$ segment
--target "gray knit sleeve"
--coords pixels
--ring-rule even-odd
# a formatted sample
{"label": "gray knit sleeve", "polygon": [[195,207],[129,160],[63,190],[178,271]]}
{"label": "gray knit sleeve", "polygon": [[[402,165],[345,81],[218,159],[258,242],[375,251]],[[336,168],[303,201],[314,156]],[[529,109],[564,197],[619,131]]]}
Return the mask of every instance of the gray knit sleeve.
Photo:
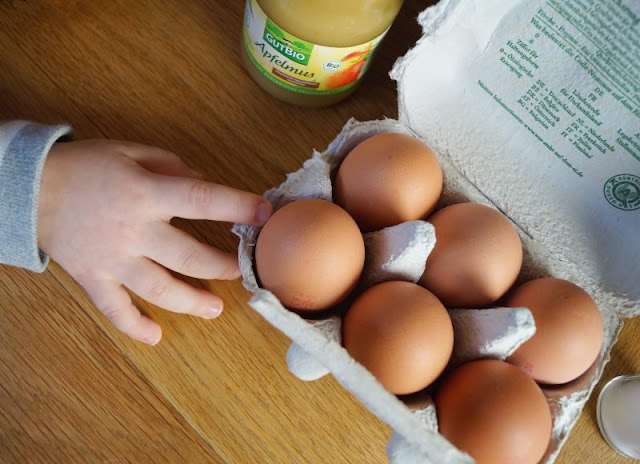
{"label": "gray knit sleeve", "polygon": [[0,122],[0,263],[21,267],[38,272],[43,272],[48,263],[48,257],[37,247],[37,217],[38,199],[42,169],[47,155],[54,142],[71,136],[71,128],[66,125],[49,126],[23,121],[13,121],[9,122]]}

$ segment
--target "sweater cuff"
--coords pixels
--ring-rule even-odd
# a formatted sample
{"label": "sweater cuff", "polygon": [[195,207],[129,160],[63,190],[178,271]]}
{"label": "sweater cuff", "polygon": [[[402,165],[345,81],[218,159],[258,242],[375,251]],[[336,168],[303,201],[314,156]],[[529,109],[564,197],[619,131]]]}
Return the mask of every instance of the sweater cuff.
{"label": "sweater cuff", "polygon": [[67,125],[55,125],[51,126],[21,121],[0,124],[0,263],[21,267],[38,272],[45,270],[49,260],[48,256],[38,248],[37,235],[38,200],[43,166],[51,146],[61,138],[70,138],[72,133],[71,127]]}

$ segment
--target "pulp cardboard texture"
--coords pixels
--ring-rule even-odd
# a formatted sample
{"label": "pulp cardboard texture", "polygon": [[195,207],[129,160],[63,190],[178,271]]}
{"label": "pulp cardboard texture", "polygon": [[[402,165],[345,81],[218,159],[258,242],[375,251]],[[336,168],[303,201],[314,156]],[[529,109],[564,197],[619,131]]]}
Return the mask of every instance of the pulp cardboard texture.
{"label": "pulp cardboard texture", "polygon": [[[622,318],[640,315],[640,241],[636,235],[640,227],[640,127],[639,4],[627,0],[583,1],[443,0],[419,15],[424,34],[415,47],[396,63],[391,74],[398,82],[400,120],[350,121],[325,151],[314,155],[279,187],[265,193],[276,209],[299,198],[332,199],[331,180],[348,151],[367,138],[382,132],[399,132],[419,137],[436,151],[445,175],[444,190],[438,207],[469,200],[498,209],[510,218],[520,235],[525,253],[520,282],[545,275],[568,279],[585,289],[599,306],[605,325],[605,338],[600,357],[584,375],[567,385],[545,389],[554,421],[551,442],[543,463],[553,463],[600,376],[622,325]],[[237,225],[233,229],[240,238],[240,262],[245,287],[255,294],[249,304],[293,341],[286,360],[292,373],[311,381],[329,373],[394,430],[386,449],[392,463],[469,463],[473,460],[439,435],[433,401],[419,411],[410,411],[399,399],[385,390],[365,368],[353,360],[340,345],[340,317],[309,321],[285,309],[273,294],[259,287],[253,268],[253,252],[259,228]],[[470,359],[491,357],[503,360],[535,332],[535,324],[527,308],[450,311],[455,333],[455,347],[450,367]],[[358,290],[388,279],[418,281],[435,240],[432,227],[424,221],[415,221],[366,235],[366,266]]]}
{"label": "pulp cardboard texture", "polygon": [[[340,344],[341,326],[339,317],[308,321],[283,307],[272,293],[259,287],[253,268],[253,255],[259,229],[251,226],[237,225],[233,229],[240,237],[240,263],[244,286],[255,294],[249,304],[271,323],[294,341],[286,357],[290,370],[302,380],[315,380],[330,372],[375,414],[394,428],[401,435],[390,442],[389,455],[409,455],[418,458],[420,462],[472,463],[469,457],[461,453],[435,432],[433,405],[414,414],[397,398],[385,390],[365,368],[353,360]],[[386,280],[399,279],[416,282],[423,273],[426,261],[435,241],[434,227],[423,221],[413,221],[364,235],[366,255],[364,271],[357,292]],[[359,123],[352,119],[325,152],[314,154],[299,171],[289,175],[282,185],[265,193],[276,210],[293,201],[304,198],[332,199],[330,180],[344,158],[358,143],[374,135],[387,132],[412,133],[398,121],[388,120]],[[530,311],[525,308],[506,308],[479,313],[472,310],[456,310],[452,319],[455,333],[463,342],[455,344],[452,362],[460,362],[471,358],[490,357],[504,359],[533,334],[535,326]],[[477,202],[488,203],[479,195],[471,192],[467,195],[458,188],[446,191],[442,198],[454,201],[472,198]],[[404,462],[399,457],[394,462]]]}

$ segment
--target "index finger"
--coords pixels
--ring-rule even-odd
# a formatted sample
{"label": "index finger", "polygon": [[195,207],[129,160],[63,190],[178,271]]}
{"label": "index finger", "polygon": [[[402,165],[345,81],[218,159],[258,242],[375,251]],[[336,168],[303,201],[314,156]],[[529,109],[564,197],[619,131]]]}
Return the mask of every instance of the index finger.
{"label": "index finger", "polygon": [[254,225],[262,225],[270,217],[272,210],[270,202],[265,198],[259,195],[218,184],[210,183],[202,180],[189,178],[154,175],[153,190],[153,198],[162,215],[187,219],[201,219],[231,222]]}

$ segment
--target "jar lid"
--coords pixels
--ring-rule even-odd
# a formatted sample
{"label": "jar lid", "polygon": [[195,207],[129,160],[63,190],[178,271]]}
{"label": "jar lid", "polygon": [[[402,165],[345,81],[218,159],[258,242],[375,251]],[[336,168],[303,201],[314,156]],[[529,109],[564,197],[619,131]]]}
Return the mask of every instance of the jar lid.
{"label": "jar lid", "polygon": [[613,379],[604,386],[599,395],[597,405],[597,419],[601,433],[610,446],[619,453],[629,458],[640,459],[640,375],[632,375],[630,376],[620,376]]}

